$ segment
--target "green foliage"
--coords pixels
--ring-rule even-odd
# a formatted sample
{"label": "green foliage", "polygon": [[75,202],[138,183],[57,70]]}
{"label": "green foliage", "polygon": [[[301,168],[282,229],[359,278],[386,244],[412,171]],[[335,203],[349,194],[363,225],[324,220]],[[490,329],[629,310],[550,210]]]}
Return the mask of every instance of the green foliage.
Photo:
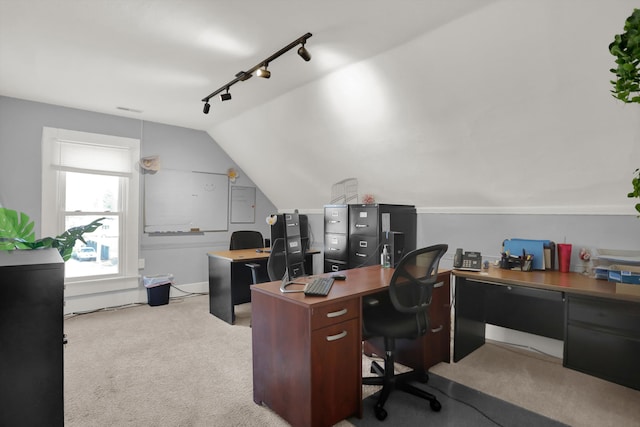
{"label": "green foliage", "polygon": [[614,40],[609,46],[609,50],[612,55],[616,57],[617,68],[609,70],[616,75],[616,80],[612,81],[613,87],[611,91],[614,97],[626,103],[640,103],[640,9],[634,9],[633,13],[625,22],[623,34],[615,35]]}
{"label": "green foliage", "polygon": [[[630,198],[640,198],[640,168],[635,170],[633,179],[632,180],[633,191],[629,193],[626,195]],[[637,210],[640,214],[640,203],[637,203],[635,206],[636,212]]]}
{"label": "green foliage", "polygon": [[70,259],[76,241],[79,240],[86,244],[82,234],[93,232],[102,225],[101,221],[105,219],[104,217],[98,219],[84,226],[72,227],[60,235],[55,237],[46,237],[41,239],[35,240],[34,227],[34,222],[30,220],[29,216],[24,213],[5,208],[0,208],[0,250],[27,249],[52,248],[56,248],[65,262]]}

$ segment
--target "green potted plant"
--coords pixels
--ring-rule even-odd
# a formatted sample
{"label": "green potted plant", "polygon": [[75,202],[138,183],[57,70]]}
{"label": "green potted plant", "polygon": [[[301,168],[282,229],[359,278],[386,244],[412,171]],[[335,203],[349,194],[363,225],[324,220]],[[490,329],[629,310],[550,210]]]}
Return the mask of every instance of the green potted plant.
{"label": "green potted plant", "polygon": [[65,262],[70,259],[74,246],[77,240],[87,244],[83,237],[84,233],[92,232],[102,225],[101,221],[105,219],[104,217],[97,219],[86,225],[70,228],[63,233],[55,237],[47,237],[35,240],[34,223],[27,214],[6,208],[0,208],[0,250],[29,249],[52,248],[56,248]]}
{"label": "green potted plant", "polygon": [[[614,97],[626,103],[636,103],[640,104],[640,9],[634,9],[633,13],[625,21],[623,34],[615,35],[614,40],[609,46],[609,50],[612,55],[616,57],[616,61],[617,67],[609,70],[616,75],[616,79],[611,81],[613,88],[611,91]],[[630,198],[640,198],[640,167],[634,171],[632,182],[633,190],[626,195]],[[637,203],[634,208],[640,213],[640,203]]]}

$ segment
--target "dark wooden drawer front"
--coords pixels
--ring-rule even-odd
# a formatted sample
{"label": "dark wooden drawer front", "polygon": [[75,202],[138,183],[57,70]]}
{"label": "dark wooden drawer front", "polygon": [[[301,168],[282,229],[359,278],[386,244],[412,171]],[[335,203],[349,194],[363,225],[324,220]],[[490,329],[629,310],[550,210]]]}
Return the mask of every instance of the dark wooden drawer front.
{"label": "dark wooden drawer front", "polygon": [[360,308],[359,299],[355,298],[349,299],[318,307],[311,308],[311,320],[312,330],[318,329],[330,325],[346,321],[346,320],[356,318],[359,316]]}
{"label": "dark wooden drawer front", "polygon": [[346,260],[348,252],[348,246],[347,235],[343,234],[325,234],[325,245],[324,252],[325,258],[340,260]]}
{"label": "dark wooden drawer front", "polygon": [[573,296],[569,296],[568,303],[568,320],[570,324],[580,325],[613,333],[625,335],[640,340],[640,310],[637,303],[631,303],[623,301],[618,301],[598,299],[592,299],[587,297]]}

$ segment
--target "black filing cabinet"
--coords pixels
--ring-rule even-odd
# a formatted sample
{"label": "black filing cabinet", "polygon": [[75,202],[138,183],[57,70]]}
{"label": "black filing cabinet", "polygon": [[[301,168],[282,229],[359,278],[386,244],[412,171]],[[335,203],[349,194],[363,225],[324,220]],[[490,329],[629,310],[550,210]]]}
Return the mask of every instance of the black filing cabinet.
{"label": "black filing cabinet", "polygon": [[324,210],[324,271],[329,272],[343,270],[348,268],[348,248],[349,226],[348,216],[349,212],[348,205],[325,205]]}
{"label": "black filing cabinet", "polygon": [[57,250],[53,249],[0,251],[0,400],[2,408],[0,412],[0,426],[62,426],[64,422],[63,399],[63,314],[64,264]]}
{"label": "black filing cabinet", "polygon": [[402,255],[416,249],[416,225],[417,221],[415,207],[407,205],[375,204],[351,204],[349,208],[349,268],[355,268],[363,266],[379,264],[383,245],[387,240],[388,232],[403,233],[402,245],[396,257],[396,264]]}

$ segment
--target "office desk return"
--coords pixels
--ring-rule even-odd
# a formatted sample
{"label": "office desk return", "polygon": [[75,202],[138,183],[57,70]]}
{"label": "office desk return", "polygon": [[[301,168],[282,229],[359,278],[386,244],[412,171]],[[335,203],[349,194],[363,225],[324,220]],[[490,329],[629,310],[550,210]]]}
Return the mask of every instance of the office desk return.
{"label": "office desk return", "polygon": [[523,272],[490,268],[488,272],[480,273],[454,270],[455,280],[454,362],[458,361],[485,343],[485,324],[491,324],[564,341],[563,366],[610,381],[640,390],[640,370],[637,365],[640,360],[640,296],[617,293],[615,283],[594,279],[578,273],[561,273],[557,271],[539,271]]}
{"label": "office desk return", "polygon": [[[251,286],[252,312],[253,390],[254,402],[267,406],[294,426],[330,426],[348,417],[362,415],[362,360],[361,301],[364,296],[386,290],[394,270],[376,265],[340,271],[346,275],[346,280],[335,281],[327,297],[310,297],[300,293],[282,293],[280,289],[281,281],[258,284]],[[441,361],[449,361],[449,271],[440,271],[438,277],[442,282],[434,293],[430,318],[442,316],[445,325],[436,329],[423,339],[408,341],[397,358],[399,362],[412,367],[420,366],[426,369]],[[432,344],[437,351],[426,349]],[[435,354],[439,360],[431,360]],[[375,342],[369,347],[376,349]]]}
{"label": "office desk return", "polygon": [[[207,253],[208,257],[209,285],[210,313],[232,325],[235,320],[235,305],[246,303],[251,301],[250,287],[252,282],[251,269],[245,265],[249,263],[259,263],[266,264],[269,254],[267,247],[264,252],[258,252],[254,249],[228,250],[211,252]],[[312,256],[321,252],[315,249],[311,249],[306,252],[305,259],[305,268],[313,272],[313,265]]]}

